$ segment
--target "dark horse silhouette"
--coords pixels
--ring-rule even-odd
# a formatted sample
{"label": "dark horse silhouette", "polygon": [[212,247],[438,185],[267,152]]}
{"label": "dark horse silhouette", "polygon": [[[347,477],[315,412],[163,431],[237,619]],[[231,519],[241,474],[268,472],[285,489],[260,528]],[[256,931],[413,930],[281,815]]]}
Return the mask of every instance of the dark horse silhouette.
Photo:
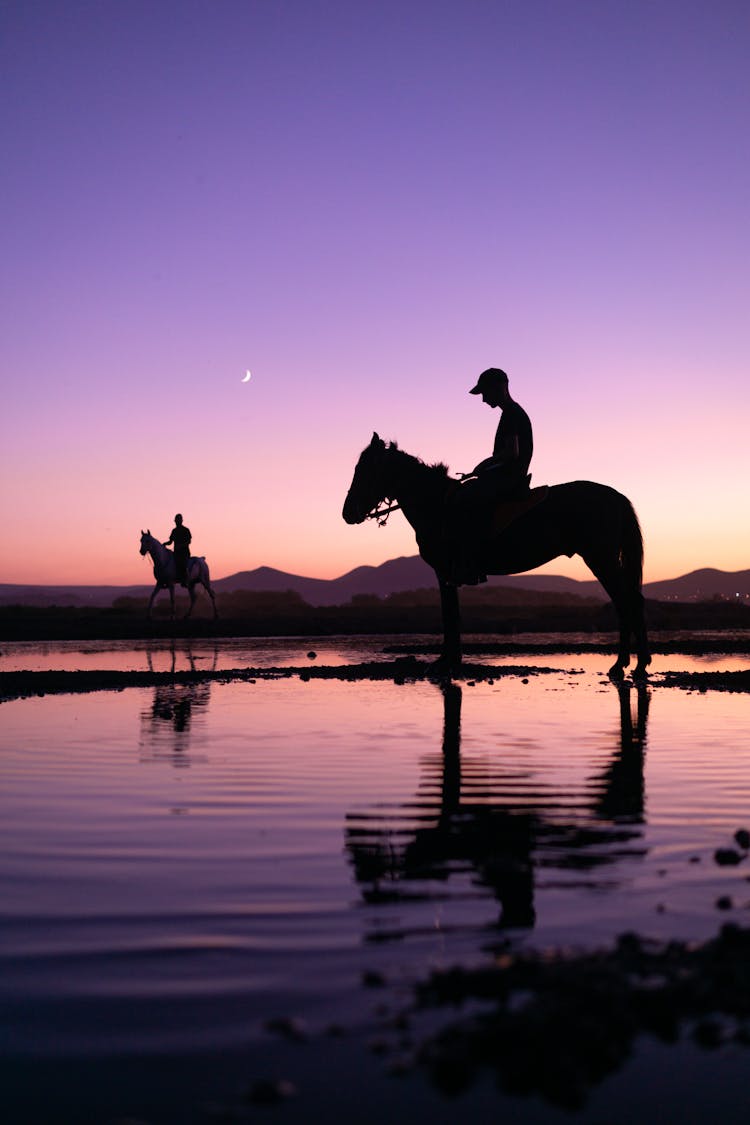
{"label": "dark horse silhouette", "polygon": [[[610,487],[585,480],[550,486],[544,499],[489,539],[479,558],[485,574],[512,574],[531,570],[559,556],[579,554],[612,599],[619,623],[619,652],[609,675],[621,676],[630,662],[630,641],[633,634],[637,656],[636,676],[645,676],[650,659],[641,594],[643,543],[639,522],[629,499]],[[461,485],[449,476],[445,465],[430,466],[392,444],[387,444],[374,432],[371,443],[360,455],[343,509],[343,519],[350,524],[360,523],[370,516],[378,516],[378,506],[385,500],[396,502],[415,532],[421,557],[435,570],[440,588],[444,636],[440,662],[449,668],[461,665],[461,632],[457,587],[447,579],[450,555],[445,536],[446,497]]]}

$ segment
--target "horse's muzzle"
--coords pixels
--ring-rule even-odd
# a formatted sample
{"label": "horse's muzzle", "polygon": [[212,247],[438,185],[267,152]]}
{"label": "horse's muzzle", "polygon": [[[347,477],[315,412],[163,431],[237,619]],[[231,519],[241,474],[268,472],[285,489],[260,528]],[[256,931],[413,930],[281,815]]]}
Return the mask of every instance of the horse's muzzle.
{"label": "horse's muzzle", "polygon": [[347,524],[352,525],[363,523],[366,516],[366,512],[361,512],[355,508],[350,494],[347,495],[342,512],[342,517]]}

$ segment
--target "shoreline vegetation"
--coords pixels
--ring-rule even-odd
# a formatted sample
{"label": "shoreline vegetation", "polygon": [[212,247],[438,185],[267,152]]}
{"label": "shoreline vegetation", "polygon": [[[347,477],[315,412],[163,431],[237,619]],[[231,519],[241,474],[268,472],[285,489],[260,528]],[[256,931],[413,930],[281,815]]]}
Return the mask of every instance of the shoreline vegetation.
{"label": "shoreline vegetation", "polygon": [[[359,595],[342,605],[312,606],[293,590],[284,593],[243,591],[223,595],[218,599],[219,619],[214,621],[208,600],[199,596],[193,616],[186,620],[187,596],[176,596],[175,619],[170,618],[169,598],[162,593],[155,603],[152,620],[147,617],[148,598],[120,597],[109,607],[66,605],[39,606],[23,604],[0,606],[0,641],[121,640],[151,638],[268,637],[356,635],[440,634],[442,630],[439,594],[436,589],[419,589],[385,596]],[[581,596],[488,586],[461,588],[460,595],[463,633],[506,636],[524,633],[611,633],[617,628],[612,604]],[[750,605],[719,598],[704,602],[646,601],[647,625],[657,648],[660,631],[734,631],[750,629]]]}

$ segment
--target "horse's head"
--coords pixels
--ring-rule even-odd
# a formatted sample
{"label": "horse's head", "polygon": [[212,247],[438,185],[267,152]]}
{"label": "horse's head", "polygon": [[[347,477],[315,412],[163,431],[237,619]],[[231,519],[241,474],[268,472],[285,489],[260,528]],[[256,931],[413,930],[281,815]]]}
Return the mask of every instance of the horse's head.
{"label": "horse's head", "polygon": [[349,524],[358,524],[363,522],[367,517],[387,495],[385,481],[386,443],[374,432],[371,442],[361,454],[342,511],[343,519]]}
{"label": "horse's head", "polygon": [[145,556],[149,550],[150,542],[152,538],[150,531],[146,530],[145,532],[141,530],[140,555]]}

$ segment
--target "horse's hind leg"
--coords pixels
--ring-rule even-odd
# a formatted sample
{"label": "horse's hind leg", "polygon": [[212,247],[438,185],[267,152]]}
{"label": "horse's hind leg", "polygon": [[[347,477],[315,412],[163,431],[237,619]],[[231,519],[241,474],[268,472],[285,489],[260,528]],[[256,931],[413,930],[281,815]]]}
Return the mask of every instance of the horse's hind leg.
{"label": "horse's hind leg", "polygon": [[633,596],[633,611],[632,616],[637,656],[637,663],[634,676],[640,678],[647,676],[647,669],[651,661],[651,656],[648,641],[644,612],[644,600],[639,588]]}
{"label": "horse's hind leg", "polygon": [[631,608],[631,599],[624,586],[623,573],[619,560],[615,560],[608,564],[599,558],[587,555],[582,556],[586,564],[601,584],[611,600],[618,620],[619,634],[618,655],[615,663],[609,670],[609,676],[620,678],[630,662]]}
{"label": "horse's hind leg", "polygon": [[619,560],[605,569],[605,573],[599,573],[592,567],[597,577],[610,595],[616,610],[620,626],[620,644],[617,664],[610,670],[612,674],[617,674],[616,670],[619,665],[622,670],[630,663],[630,642],[632,633],[637,660],[634,676],[638,678],[646,677],[648,666],[651,662],[644,613],[644,601],[641,591],[641,567],[634,568],[626,559],[622,562]]}
{"label": "horse's hind leg", "polygon": [[216,604],[215,594],[210,584],[208,583],[203,583],[204,587],[206,590],[212,602],[214,618],[217,619],[219,615]]}

